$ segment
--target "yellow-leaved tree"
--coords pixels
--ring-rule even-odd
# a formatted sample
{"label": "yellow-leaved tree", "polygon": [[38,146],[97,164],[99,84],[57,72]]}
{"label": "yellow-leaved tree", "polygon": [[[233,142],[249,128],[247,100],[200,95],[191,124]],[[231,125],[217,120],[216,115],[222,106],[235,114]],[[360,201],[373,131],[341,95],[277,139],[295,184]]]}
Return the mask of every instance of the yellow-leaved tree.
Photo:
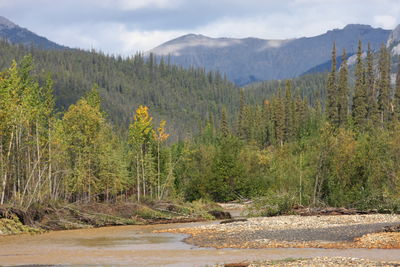
{"label": "yellow-leaved tree", "polygon": [[153,118],[149,115],[147,106],[140,105],[137,109],[134,116],[133,121],[129,127],[129,143],[131,147],[132,156],[135,160],[135,164],[134,169],[136,169],[136,177],[137,199],[140,203],[141,193],[145,198],[146,194],[146,175],[145,160],[145,156],[148,151],[149,146],[151,139],[153,136],[152,120]]}

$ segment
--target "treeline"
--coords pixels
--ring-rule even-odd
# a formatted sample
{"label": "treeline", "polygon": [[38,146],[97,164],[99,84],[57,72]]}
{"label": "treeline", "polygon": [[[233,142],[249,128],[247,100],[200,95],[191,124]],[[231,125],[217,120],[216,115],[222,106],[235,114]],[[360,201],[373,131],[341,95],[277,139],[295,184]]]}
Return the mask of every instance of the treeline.
{"label": "treeline", "polygon": [[343,50],[342,63],[338,74],[336,68],[336,49],[334,45],[332,56],[332,70],[329,76],[327,86],[327,116],[330,123],[335,127],[351,127],[359,132],[363,132],[370,128],[379,127],[388,128],[393,120],[398,120],[400,112],[400,91],[397,84],[394,88],[391,82],[391,61],[390,54],[385,45],[382,45],[377,60],[374,60],[374,55],[369,45],[367,51],[365,61],[362,57],[362,43],[359,41],[355,67],[355,77],[354,90],[350,91],[348,80],[348,70],[345,50]]}
{"label": "treeline", "polygon": [[[326,92],[327,72],[323,72],[319,73],[315,73],[293,78],[291,82],[294,91],[307,101],[312,106],[319,104],[324,105],[326,97]],[[244,88],[247,101],[248,104],[254,104],[259,103],[259,99],[268,99],[274,96],[277,92],[281,85],[283,81],[277,80],[270,81],[266,81],[250,84],[245,87]]]}
{"label": "treeline", "polygon": [[163,119],[170,122],[167,126],[173,140],[183,139],[198,131],[199,122],[207,118],[210,113],[219,114],[222,104],[226,106],[231,113],[236,111],[239,100],[239,89],[218,72],[207,72],[203,69],[197,68],[186,69],[170,64],[167,58],[160,59],[150,55],[137,54],[133,56],[125,58],[119,56],[105,55],[101,52],[72,49],[55,51],[30,48],[10,44],[4,41],[0,41],[0,70],[7,68],[12,60],[20,61],[26,55],[32,55],[36,68],[32,71],[38,75],[39,83],[43,85],[48,73],[51,73],[55,97],[56,109],[60,111],[64,111],[90,90],[95,83],[103,100],[101,104],[111,121],[123,131],[127,129],[133,114],[134,109],[142,105],[149,106],[157,123]]}
{"label": "treeline", "polygon": [[[230,82],[226,80],[225,76],[217,72],[207,72],[203,69],[197,68],[186,69],[170,64],[168,58],[156,58],[151,55],[146,56],[139,54],[126,58],[109,55],[94,51],[85,51],[74,49],[55,51],[41,50],[10,44],[4,41],[0,41],[0,70],[7,69],[12,60],[20,61],[25,55],[32,55],[36,67],[31,71],[38,76],[39,84],[44,84],[48,73],[51,73],[55,98],[55,106],[57,111],[65,111],[96,84],[100,95],[103,100],[101,104],[108,117],[114,125],[118,126],[120,132],[126,131],[133,115],[133,111],[141,105],[146,105],[150,109],[155,121],[168,120],[167,130],[171,133],[170,142],[192,137],[199,131],[199,125],[211,116],[220,117],[223,106],[231,114],[237,113],[240,105],[240,89]],[[316,74],[293,79],[293,88],[313,106],[317,99],[322,103],[326,95],[321,89],[325,86],[326,74]],[[259,99],[270,98],[275,94],[279,85],[279,81],[271,81],[248,87],[243,91],[248,105],[259,103]],[[234,117],[230,116],[229,119],[232,124]]]}

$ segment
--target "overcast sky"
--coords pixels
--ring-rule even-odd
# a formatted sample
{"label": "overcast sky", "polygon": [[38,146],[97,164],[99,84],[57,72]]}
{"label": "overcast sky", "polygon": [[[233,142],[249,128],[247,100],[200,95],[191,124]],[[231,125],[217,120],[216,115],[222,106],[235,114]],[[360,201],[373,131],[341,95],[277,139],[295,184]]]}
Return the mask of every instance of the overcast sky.
{"label": "overcast sky", "polygon": [[215,37],[257,37],[267,39],[282,39],[307,36],[314,36],[325,32],[330,29],[341,28],[350,23],[368,24],[386,29],[392,29],[400,23],[400,0],[0,0],[0,14],[17,24],[60,44],[68,46],[88,49],[93,48],[108,53],[128,55],[133,54],[137,51],[146,51],[164,42],[188,33],[195,33]]}

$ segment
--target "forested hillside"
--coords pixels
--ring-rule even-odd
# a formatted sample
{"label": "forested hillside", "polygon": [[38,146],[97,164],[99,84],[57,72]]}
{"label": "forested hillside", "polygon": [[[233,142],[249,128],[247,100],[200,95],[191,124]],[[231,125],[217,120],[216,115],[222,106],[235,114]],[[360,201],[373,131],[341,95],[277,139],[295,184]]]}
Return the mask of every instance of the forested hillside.
{"label": "forested hillside", "polygon": [[[326,91],[327,71],[322,73],[318,73],[305,75],[291,80],[292,82],[292,88],[295,93],[300,95],[307,100],[309,104],[314,105],[318,102],[323,103],[326,96]],[[249,103],[255,103],[259,102],[260,98],[267,99],[271,98],[277,93],[279,89],[283,89],[285,85],[285,81],[276,80],[272,81],[267,81],[255,83],[249,85],[243,88],[246,93],[246,97]]]}
{"label": "forested hillside", "polygon": [[94,86],[97,86],[103,100],[102,105],[110,118],[117,127],[125,128],[132,119],[133,111],[140,105],[146,105],[151,109],[156,121],[163,119],[170,121],[168,128],[170,132],[174,134],[173,140],[181,139],[192,134],[198,130],[198,125],[212,114],[218,114],[224,104],[231,113],[237,110],[240,90],[218,73],[206,72],[202,69],[192,69],[186,70],[180,67],[174,66],[163,60],[158,63],[151,55],[147,60],[140,54],[130,58],[124,58],[106,55],[94,51],[90,52],[78,50],[45,51],[32,48],[28,49],[22,46],[13,46],[3,40],[0,44],[0,69],[9,68],[12,59],[20,60],[25,55],[31,54],[36,67],[34,72],[39,75],[39,80],[43,81],[49,73],[54,83],[54,87],[56,106],[58,110],[65,110],[74,103]]}
{"label": "forested hillside", "polygon": [[[15,63],[0,75],[0,124],[1,202],[28,207],[36,202],[59,201],[114,201],[123,200],[139,202],[166,199],[192,200],[205,199],[224,201],[246,198],[256,199],[256,214],[273,215],[289,211],[294,205],[355,207],[361,209],[375,208],[396,211],[400,209],[399,196],[400,176],[399,159],[400,121],[400,73],[394,87],[390,81],[390,54],[384,45],[376,56],[369,48],[366,58],[362,59],[362,45],[360,41],[356,59],[354,82],[350,82],[347,58],[344,52],[341,68],[336,67],[337,52],[335,46],[332,53],[332,69],[325,83],[326,98],[313,96],[311,88],[323,86],[324,76],[314,79],[289,80],[266,87],[264,93],[258,93],[258,105],[249,100],[250,87],[240,92],[237,114],[224,107],[215,115],[211,114],[199,127],[198,133],[184,141],[167,144],[174,134],[165,128],[173,119],[157,122],[152,117],[152,109],[143,105],[131,109],[135,114],[125,135],[120,135],[110,123],[96,89],[91,90],[60,114],[55,113],[51,79],[42,82],[31,62],[32,57],[25,57],[19,64]],[[120,59],[108,59],[113,62],[130,62]],[[191,72],[175,69],[184,75]]]}

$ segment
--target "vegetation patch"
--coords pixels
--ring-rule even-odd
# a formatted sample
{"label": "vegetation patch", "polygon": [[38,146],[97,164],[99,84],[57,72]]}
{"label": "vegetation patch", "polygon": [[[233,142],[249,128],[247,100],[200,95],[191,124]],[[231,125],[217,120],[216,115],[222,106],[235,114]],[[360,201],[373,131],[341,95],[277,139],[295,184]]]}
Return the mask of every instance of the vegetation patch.
{"label": "vegetation patch", "polygon": [[260,198],[255,199],[251,205],[248,209],[248,217],[269,216],[276,216],[286,214],[292,214],[294,205],[295,205],[295,200],[293,196],[288,194],[282,194],[276,195],[270,194]]}
{"label": "vegetation patch", "polygon": [[16,216],[11,216],[11,218],[1,218],[0,221],[0,235],[20,234],[27,233],[32,234],[43,233],[44,231],[43,229],[37,228],[32,227],[22,224]]}

